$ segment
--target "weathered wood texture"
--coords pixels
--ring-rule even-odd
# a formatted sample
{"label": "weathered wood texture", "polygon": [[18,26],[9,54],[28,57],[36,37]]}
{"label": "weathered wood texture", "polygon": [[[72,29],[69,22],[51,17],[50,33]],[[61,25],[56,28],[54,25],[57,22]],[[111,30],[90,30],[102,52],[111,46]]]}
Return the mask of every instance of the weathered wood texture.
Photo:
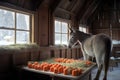
{"label": "weathered wood texture", "polygon": [[108,34],[113,40],[120,40],[119,31],[120,33],[120,19],[119,21],[120,17],[119,18],[120,14],[120,5],[119,7],[120,1],[118,0],[108,0],[110,1],[106,1],[103,6],[103,8],[102,6],[99,10],[95,10],[97,11],[92,15],[93,16],[88,19],[92,21],[91,25],[91,29],[93,34],[102,33]]}

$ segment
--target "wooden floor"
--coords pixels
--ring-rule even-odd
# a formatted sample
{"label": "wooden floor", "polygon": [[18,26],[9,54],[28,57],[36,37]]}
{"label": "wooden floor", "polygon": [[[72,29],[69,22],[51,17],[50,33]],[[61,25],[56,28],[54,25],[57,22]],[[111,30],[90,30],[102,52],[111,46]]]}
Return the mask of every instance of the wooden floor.
{"label": "wooden floor", "polygon": [[[111,66],[108,72],[108,77],[107,75],[108,80],[120,80],[120,63],[119,63],[117,68],[116,66],[112,68],[114,69],[111,71]],[[97,66],[94,70],[93,68],[92,74],[92,78],[96,77],[95,76],[97,71]],[[100,77],[100,80],[103,80],[104,72],[103,70]],[[92,80],[93,80],[94,79],[92,79]]]}

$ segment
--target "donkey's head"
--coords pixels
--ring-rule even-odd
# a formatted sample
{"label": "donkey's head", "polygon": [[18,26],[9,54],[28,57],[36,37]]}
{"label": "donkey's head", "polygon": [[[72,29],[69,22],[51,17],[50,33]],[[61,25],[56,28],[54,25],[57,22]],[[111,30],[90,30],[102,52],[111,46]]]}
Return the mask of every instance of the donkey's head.
{"label": "donkey's head", "polygon": [[78,40],[79,40],[79,39],[81,35],[80,36],[80,31],[73,29],[70,28],[70,38],[68,44],[69,49],[70,48],[76,45]]}
{"label": "donkey's head", "polygon": [[81,31],[69,28],[70,30],[70,38],[68,44],[69,49],[70,48],[76,46],[77,43],[77,46],[79,42],[79,45],[87,38],[92,35],[90,34],[89,34],[82,32]]}

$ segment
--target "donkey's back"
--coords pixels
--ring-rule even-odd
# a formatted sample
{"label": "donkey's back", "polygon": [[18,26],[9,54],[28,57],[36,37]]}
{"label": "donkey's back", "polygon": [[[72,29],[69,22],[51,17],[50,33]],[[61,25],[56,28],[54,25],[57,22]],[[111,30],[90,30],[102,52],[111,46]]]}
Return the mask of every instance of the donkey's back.
{"label": "donkey's back", "polygon": [[[90,56],[95,56],[99,55],[101,58],[101,55],[105,56],[103,55],[109,52],[108,51],[112,50],[111,49],[112,41],[111,40],[107,35],[103,34],[96,34],[98,35],[94,35],[89,38],[86,39],[83,44],[84,49],[87,55],[88,54]],[[110,54],[111,53],[109,53],[109,54]]]}

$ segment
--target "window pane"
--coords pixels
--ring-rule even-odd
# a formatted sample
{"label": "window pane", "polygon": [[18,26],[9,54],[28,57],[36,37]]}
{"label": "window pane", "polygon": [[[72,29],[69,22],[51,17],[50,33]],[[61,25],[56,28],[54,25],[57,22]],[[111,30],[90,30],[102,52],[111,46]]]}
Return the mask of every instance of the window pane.
{"label": "window pane", "polygon": [[55,44],[60,44],[61,39],[60,41],[60,39],[61,35],[59,34],[55,34]]}
{"label": "window pane", "polygon": [[17,29],[22,29],[29,30],[29,24],[30,26],[29,21],[29,15],[28,15],[17,13]]}
{"label": "window pane", "polygon": [[16,34],[16,43],[29,43],[29,32],[23,31],[17,31]]}
{"label": "window pane", "polygon": [[62,33],[67,33],[68,28],[67,30],[68,27],[68,24],[64,22],[62,22]]}
{"label": "window pane", "polygon": [[83,28],[83,32],[86,33],[86,28]]}
{"label": "window pane", "polygon": [[81,27],[78,28],[80,29],[78,30],[83,31],[83,28]]}
{"label": "window pane", "polygon": [[62,34],[62,44],[67,44],[67,34]]}
{"label": "window pane", "polygon": [[0,10],[0,27],[2,27],[13,28],[15,23],[13,22],[15,22],[14,19],[15,21],[14,16],[14,12],[9,11],[1,9]]}
{"label": "window pane", "polygon": [[61,22],[57,21],[55,21],[55,32],[61,32]]}
{"label": "window pane", "polygon": [[12,30],[0,30],[0,45],[5,45],[14,44],[14,31]]}

